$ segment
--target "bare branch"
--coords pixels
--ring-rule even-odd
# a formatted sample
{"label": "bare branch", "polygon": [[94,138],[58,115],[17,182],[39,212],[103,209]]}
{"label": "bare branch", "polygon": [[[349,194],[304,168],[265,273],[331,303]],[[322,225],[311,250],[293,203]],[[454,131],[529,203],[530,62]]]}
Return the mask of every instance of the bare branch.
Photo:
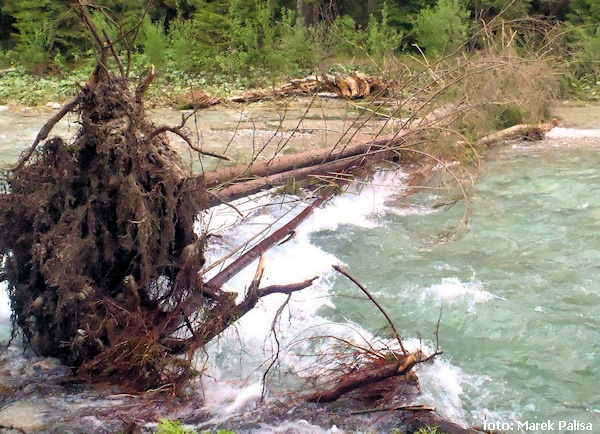
{"label": "bare branch", "polygon": [[284,294],[290,294],[294,292],[299,291],[308,287],[319,277],[317,276],[299,283],[284,285],[273,285],[263,288],[259,291],[259,295],[261,298],[271,294],[279,293]]}
{"label": "bare branch", "polygon": [[127,79],[123,65],[121,60],[120,57],[116,51],[114,47],[114,45],[111,41],[106,29],[102,29],[102,31],[106,41],[106,46],[108,46],[118,66],[122,79],[125,80]]}
{"label": "bare branch", "polygon": [[78,105],[83,95],[80,92],[79,94],[64,104],[58,112],[52,116],[40,130],[30,148],[21,156],[16,164],[8,169],[12,171],[20,170],[33,154],[41,141],[46,139],[53,128],[64,116]]}
{"label": "bare branch", "polygon": [[155,71],[155,66],[150,64],[150,68],[145,78],[138,86],[135,93],[136,102],[140,103],[142,102],[144,95],[152,82],[153,82],[156,76]]}
{"label": "bare branch", "polygon": [[401,336],[394,323],[388,314],[385,310],[376,300],[364,286],[346,270],[338,265],[333,265],[333,268],[345,276],[358,286],[367,296],[371,300],[384,316],[390,325],[393,331],[402,351],[406,356],[407,352],[403,345],[402,341]]}
{"label": "bare branch", "polygon": [[174,127],[164,125],[157,128],[146,138],[146,144],[149,144],[153,138],[160,134],[164,133],[168,131],[173,133],[177,135],[183,139],[188,145],[192,149],[200,154],[204,155],[209,156],[223,160],[230,161],[229,157],[203,150],[195,146],[187,135],[181,131],[181,127],[178,126]]}
{"label": "bare branch", "polygon": [[437,408],[418,404],[416,405],[396,406],[386,407],[382,407],[367,409],[351,411],[350,414],[363,414],[376,412],[393,411],[428,411],[432,412],[437,410],[435,409]]}

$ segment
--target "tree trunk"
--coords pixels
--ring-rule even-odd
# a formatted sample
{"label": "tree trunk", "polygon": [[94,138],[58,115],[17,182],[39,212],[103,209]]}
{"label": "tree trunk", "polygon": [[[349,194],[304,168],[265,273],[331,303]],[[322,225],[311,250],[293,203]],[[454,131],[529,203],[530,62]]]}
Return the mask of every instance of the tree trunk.
{"label": "tree trunk", "polygon": [[376,15],[378,11],[379,4],[379,0],[368,0],[367,3],[367,11],[369,15]]}
{"label": "tree trunk", "polygon": [[297,0],[297,11],[299,16],[306,26],[310,26],[318,23],[319,15],[319,0]]}
{"label": "tree trunk", "polygon": [[225,168],[204,174],[204,185],[208,188],[246,178],[262,177],[311,166],[316,166],[326,163],[359,155],[364,156],[376,153],[386,148],[396,148],[403,144],[407,135],[411,132],[407,130],[390,137],[379,139],[370,143],[348,146],[341,146],[337,145],[331,148],[312,150],[296,154],[279,156],[264,162]]}

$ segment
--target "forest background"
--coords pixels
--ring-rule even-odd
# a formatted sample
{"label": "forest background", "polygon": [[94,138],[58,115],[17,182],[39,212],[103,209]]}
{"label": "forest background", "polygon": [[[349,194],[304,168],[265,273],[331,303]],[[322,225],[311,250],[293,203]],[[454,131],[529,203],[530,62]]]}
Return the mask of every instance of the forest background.
{"label": "forest background", "polygon": [[[128,29],[136,29],[120,41],[129,53],[128,65],[134,76],[143,76],[152,63],[158,69],[159,85],[154,87],[152,98],[177,105],[177,95],[190,90],[190,86],[200,86],[211,93],[223,96],[253,88],[273,86],[289,78],[316,73],[348,72],[357,69],[383,77],[397,77],[413,65],[432,62],[459,49],[462,55],[474,55],[485,42],[477,35],[488,22],[499,19],[507,25],[501,30],[511,38],[506,44],[524,52],[540,51],[547,38],[535,38],[535,31],[517,32],[505,31],[527,20],[547,35],[549,25],[554,29],[553,55],[563,69],[563,92],[584,99],[596,99],[600,93],[600,1],[596,0],[313,0],[158,0],[147,2],[132,0],[105,0],[91,11],[95,24],[114,39]],[[12,102],[30,105],[65,99],[78,91],[78,83],[85,83],[96,61],[94,42],[77,15],[64,0],[0,0],[0,105]]]}

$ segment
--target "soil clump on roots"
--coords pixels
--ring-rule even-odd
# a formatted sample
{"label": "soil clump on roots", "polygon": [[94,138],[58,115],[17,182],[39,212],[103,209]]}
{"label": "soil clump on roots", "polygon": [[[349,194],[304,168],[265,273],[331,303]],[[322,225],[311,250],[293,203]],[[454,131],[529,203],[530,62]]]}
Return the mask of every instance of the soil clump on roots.
{"label": "soil clump on roots", "polygon": [[194,222],[206,199],[199,178],[187,177],[180,156],[170,147],[164,134],[152,134],[158,129],[144,116],[143,101],[144,82],[134,94],[125,79],[113,77],[100,66],[72,104],[80,113],[82,127],[71,144],[56,136],[22,155],[20,161],[2,177],[0,196],[0,251],[3,263],[2,279],[9,282],[14,324],[22,330],[25,342],[41,355],[58,357],[82,376],[99,380],[112,380],[139,390],[185,384],[193,371],[190,364],[191,351],[202,344],[201,339],[175,338],[187,305],[212,307],[220,293],[212,291],[213,300],[201,291],[202,283],[197,272],[203,264],[203,241],[194,232]]}

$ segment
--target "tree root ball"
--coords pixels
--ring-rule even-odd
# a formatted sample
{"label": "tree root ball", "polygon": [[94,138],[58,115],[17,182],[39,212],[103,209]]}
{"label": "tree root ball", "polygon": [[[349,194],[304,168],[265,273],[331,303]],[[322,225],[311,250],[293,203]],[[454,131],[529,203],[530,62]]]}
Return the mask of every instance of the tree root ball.
{"label": "tree root ball", "polygon": [[[23,330],[25,341],[39,354],[58,357],[84,375],[100,379],[108,379],[140,389],[183,384],[191,374],[189,359],[179,354],[191,348],[180,345],[175,352],[168,344],[180,326],[182,309],[192,295],[192,289],[203,286],[197,273],[190,273],[189,269],[199,269],[203,263],[202,244],[194,232],[193,224],[207,197],[196,178],[188,178],[179,155],[170,148],[163,133],[152,137],[155,126],[146,118],[140,98],[132,95],[126,82],[106,74],[102,80],[91,80],[81,93],[78,106],[81,116],[81,129],[71,144],[58,137],[51,138],[36,149],[26,163],[6,172],[0,182],[0,253],[3,259],[3,276],[9,283],[14,323]],[[181,259],[183,250],[191,244],[198,244],[197,254]]]}

